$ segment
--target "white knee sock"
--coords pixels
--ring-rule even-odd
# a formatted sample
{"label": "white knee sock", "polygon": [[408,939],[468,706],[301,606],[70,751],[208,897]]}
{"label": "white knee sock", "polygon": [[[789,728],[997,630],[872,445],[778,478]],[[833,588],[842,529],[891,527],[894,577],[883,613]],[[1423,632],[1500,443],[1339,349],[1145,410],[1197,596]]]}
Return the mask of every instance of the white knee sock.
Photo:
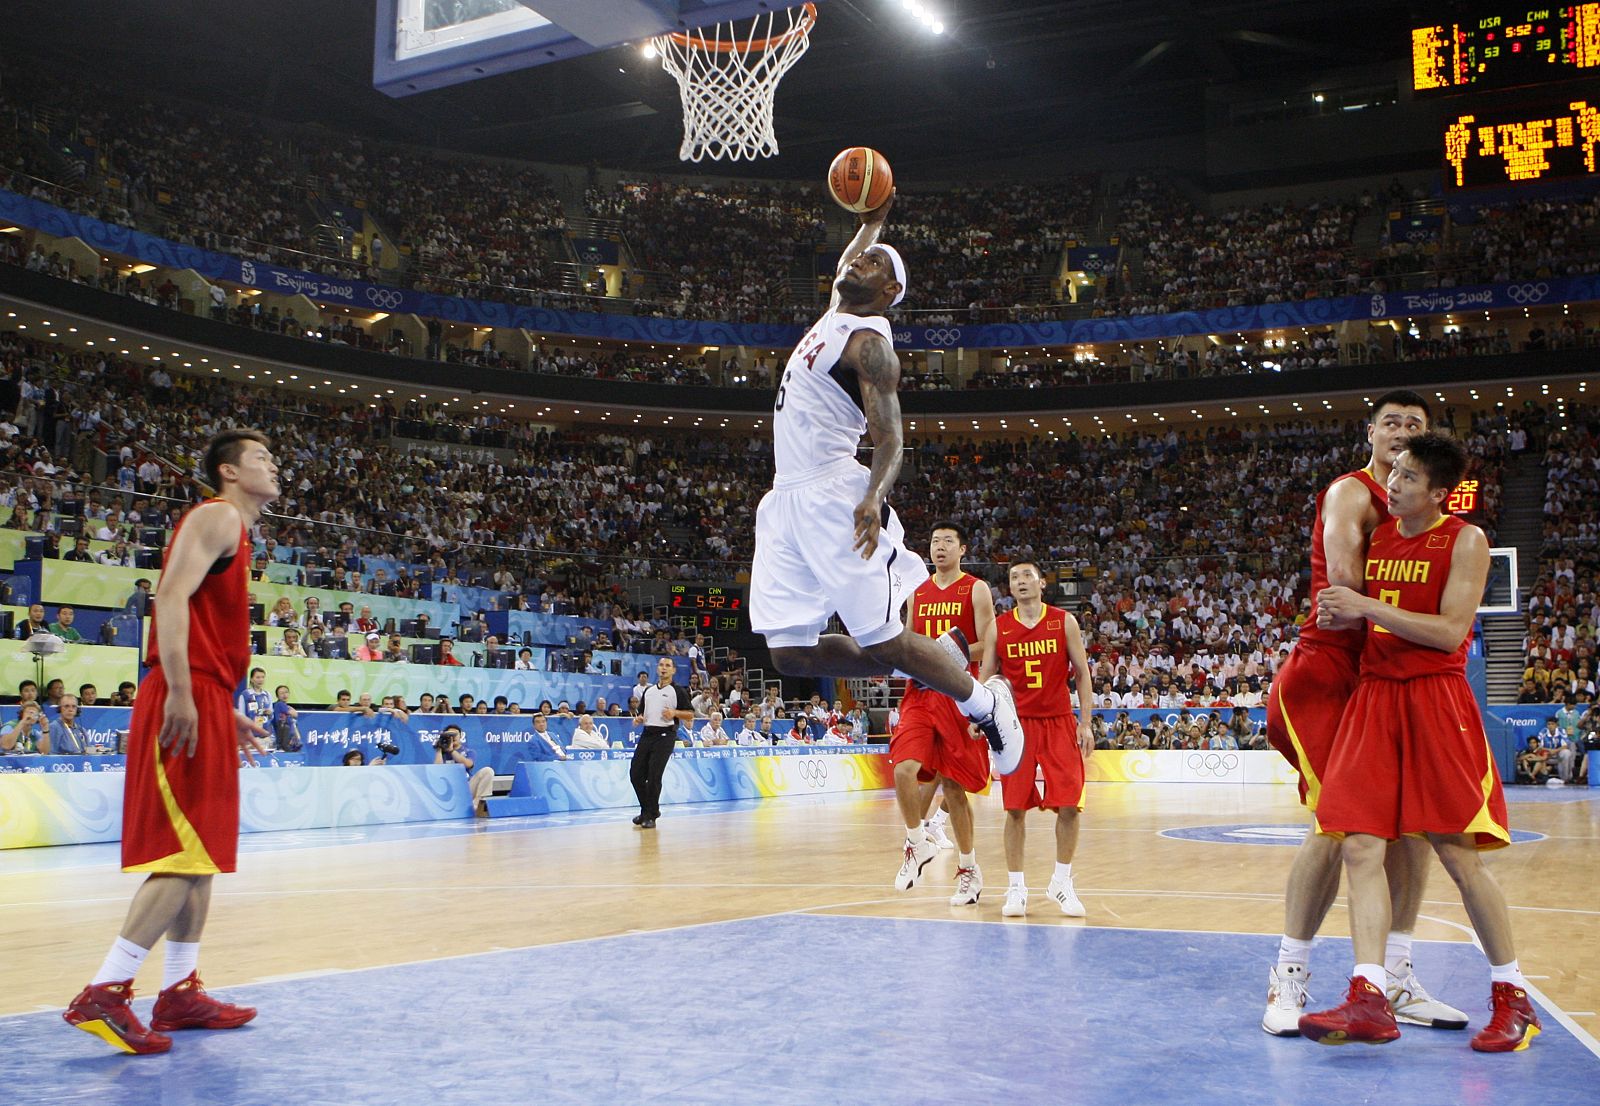
{"label": "white knee sock", "polygon": [[163,991],[184,979],[192,972],[196,970],[200,945],[199,942],[186,943],[173,941],[168,939],[165,945],[162,987]]}
{"label": "white knee sock", "polygon": [[150,950],[119,937],[114,942],[100,969],[92,980],[92,984],[100,984],[132,980],[137,974]]}

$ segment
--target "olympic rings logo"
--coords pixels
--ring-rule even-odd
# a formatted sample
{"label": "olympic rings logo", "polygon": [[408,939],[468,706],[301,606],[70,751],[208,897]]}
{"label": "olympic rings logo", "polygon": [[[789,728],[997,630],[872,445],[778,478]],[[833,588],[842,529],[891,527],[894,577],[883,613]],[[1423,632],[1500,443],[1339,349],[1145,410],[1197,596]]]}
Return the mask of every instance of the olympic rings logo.
{"label": "olympic rings logo", "polygon": [[1186,758],[1186,766],[1190,771],[1198,775],[1209,776],[1227,776],[1239,768],[1239,757],[1232,753],[1205,753],[1193,752]]}
{"label": "olympic rings logo", "polygon": [[1541,302],[1549,292],[1549,285],[1543,282],[1512,285],[1507,289],[1507,295],[1515,302],[1521,304]]}
{"label": "olympic rings logo", "polygon": [[366,291],[366,296],[373,305],[380,308],[391,310],[399,306],[402,301],[402,293],[396,290],[373,287],[368,287]]}
{"label": "olympic rings logo", "polygon": [[949,348],[959,345],[962,334],[961,328],[933,328],[924,331],[924,339],[931,348]]}
{"label": "olympic rings logo", "polygon": [[807,757],[801,760],[798,769],[800,776],[812,788],[819,789],[827,784],[828,770],[826,762],[820,758]]}

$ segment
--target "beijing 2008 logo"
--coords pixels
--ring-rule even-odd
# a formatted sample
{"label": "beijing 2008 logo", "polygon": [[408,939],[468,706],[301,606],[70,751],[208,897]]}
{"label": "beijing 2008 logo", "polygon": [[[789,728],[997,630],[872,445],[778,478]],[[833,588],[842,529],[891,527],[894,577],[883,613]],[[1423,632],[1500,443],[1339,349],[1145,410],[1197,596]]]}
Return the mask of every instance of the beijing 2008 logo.
{"label": "beijing 2008 logo", "polygon": [[933,328],[924,331],[924,339],[928,344],[930,348],[950,348],[959,345],[962,334],[961,328]]}
{"label": "beijing 2008 logo", "polygon": [[373,305],[380,308],[392,310],[400,305],[402,298],[401,293],[395,290],[375,287],[369,287],[366,291],[366,296]]}
{"label": "beijing 2008 logo", "polygon": [[1382,295],[1373,295],[1371,299],[1370,310],[1371,317],[1376,318],[1380,318],[1387,314],[1386,298]]}
{"label": "beijing 2008 logo", "polygon": [[250,285],[254,285],[256,281],[256,272],[252,261],[244,260],[241,263],[241,282]]}

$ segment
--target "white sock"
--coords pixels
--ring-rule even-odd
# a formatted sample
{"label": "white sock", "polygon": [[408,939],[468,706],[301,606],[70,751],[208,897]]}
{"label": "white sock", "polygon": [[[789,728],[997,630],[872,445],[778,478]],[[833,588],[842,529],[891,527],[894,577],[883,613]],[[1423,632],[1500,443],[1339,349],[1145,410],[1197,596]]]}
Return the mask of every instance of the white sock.
{"label": "white sock", "polygon": [[122,938],[117,937],[100,969],[91,981],[92,985],[132,980],[137,974],[150,951]]}
{"label": "white sock", "polygon": [[906,840],[908,845],[915,846],[921,845],[927,838],[926,832],[921,824],[916,827],[907,829],[906,834]]}
{"label": "white sock", "polygon": [[942,826],[947,822],[948,816],[947,812],[941,809],[936,809],[931,818],[928,820],[931,825],[938,826]]}
{"label": "white sock", "polygon": [[162,990],[166,990],[175,984],[180,982],[196,969],[200,946],[199,942],[186,943],[173,941],[168,939],[165,944],[162,986]]}
{"label": "white sock", "polygon": [[1413,937],[1411,933],[1391,931],[1387,938],[1385,954],[1385,968],[1390,974],[1398,977],[1404,974],[1405,963],[1410,961]]}
{"label": "white sock", "polygon": [[975,857],[975,852],[961,853],[958,852],[958,867],[965,868],[977,868],[977,863]]}
{"label": "white sock", "polygon": [[1387,982],[1383,965],[1372,963],[1356,963],[1352,976],[1364,978],[1381,992],[1385,990]]}
{"label": "white sock", "polygon": [[1060,882],[1070,882],[1072,875],[1072,866],[1070,862],[1064,863],[1058,861],[1055,865],[1054,874],[1054,880]]}
{"label": "white sock", "polygon": [[1292,967],[1307,968],[1314,941],[1295,939],[1285,935],[1281,938],[1277,964],[1279,968],[1286,969]]}
{"label": "white sock", "polygon": [[1520,969],[1518,960],[1514,959],[1505,965],[1491,965],[1491,981],[1498,983],[1502,982],[1512,984],[1520,988],[1526,988],[1527,982]]}
{"label": "white sock", "polygon": [[995,710],[995,694],[975,679],[972,690],[968,697],[959,701],[957,705],[968,718],[976,720],[989,718]]}
{"label": "white sock", "polygon": [[1025,873],[1011,870],[1008,874],[1008,887],[1026,889]]}

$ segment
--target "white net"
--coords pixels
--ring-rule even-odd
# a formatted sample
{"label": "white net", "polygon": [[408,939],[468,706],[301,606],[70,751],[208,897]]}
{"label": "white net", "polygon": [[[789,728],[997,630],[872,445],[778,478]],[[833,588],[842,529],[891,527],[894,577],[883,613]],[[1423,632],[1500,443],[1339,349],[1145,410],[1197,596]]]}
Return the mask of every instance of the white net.
{"label": "white net", "polygon": [[732,21],[686,33],[672,33],[652,40],[664,69],[678,80],[684,117],[684,133],[679,159],[698,162],[704,158],[736,160],[775,156],[779,150],[773,124],[774,98],[778,82],[806,51],[817,10],[810,4],[757,17],[747,32],[741,35]]}

